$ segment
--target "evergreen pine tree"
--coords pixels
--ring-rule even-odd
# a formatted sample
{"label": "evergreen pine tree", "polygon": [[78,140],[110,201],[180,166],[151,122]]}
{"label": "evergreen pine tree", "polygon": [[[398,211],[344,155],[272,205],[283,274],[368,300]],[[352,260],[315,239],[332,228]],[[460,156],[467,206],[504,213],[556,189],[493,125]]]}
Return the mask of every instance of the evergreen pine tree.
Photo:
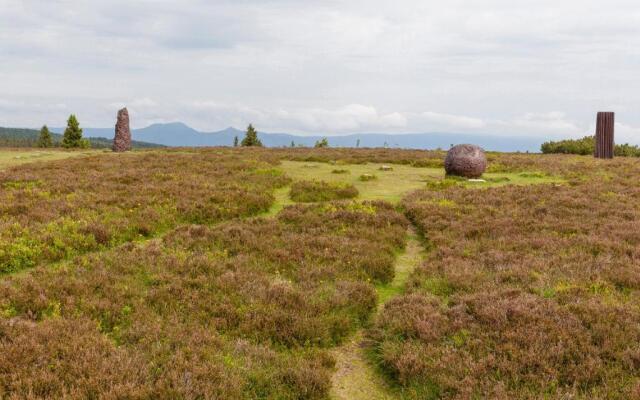
{"label": "evergreen pine tree", "polygon": [[238,147],[239,142],[238,137],[239,136],[235,136],[234,139],[233,143],[233,147]]}
{"label": "evergreen pine tree", "polygon": [[257,132],[254,127],[250,124],[247,129],[245,138],[242,140],[241,145],[245,147],[249,147],[254,146],[262,147],[263,146],[257,135]]}
{"label": "evergreen pine tree", "polygon": [[71,114],[67,122],[67,126],[64,132],[62,144],[64,148],[76,148],[87,147],[88,142],[82,138],[82,130],[79,125],[79,123],[75,115]]}
{"label": "evergreen pine tree", "polygon": [[48,148],[53,146],[52,137],[50,132],[47,126],[45,125],[41,128],[38,143],[38,147],[44,148]]}
{"label": "evergreen pine tree", "polygon": [[292,148],[296,147],[295,146],[295,144],[293,140],[292,139],[290,146]]}
{"label": "evergreen pine tree", "polygon": [[320,140],[316,141],[314,148],[325,148],[329,146],[328,139],[325,137]]}

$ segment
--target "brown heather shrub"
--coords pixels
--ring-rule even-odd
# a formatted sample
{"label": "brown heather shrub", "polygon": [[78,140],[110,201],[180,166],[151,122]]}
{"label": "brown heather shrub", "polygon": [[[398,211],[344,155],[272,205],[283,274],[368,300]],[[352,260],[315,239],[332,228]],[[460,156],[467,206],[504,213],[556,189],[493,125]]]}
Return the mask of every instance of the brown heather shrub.
{"label": "brown heather shrub", "polygon": [[136,354],[131,354],[116,346],[106,337],[101,335],[92,321],[85,319],[48,319],[38,324],[15,318],[7,320],[0,318],[0,397],[10,399],[67,398],[147,398],[152,394],[146,383],[152,378],[144,372],[144,366]]}
{"label": "brown heather shrub", "polygon": [[[404,244],[407,222],[389,203],[322,203],[287,207],[274,219],[237,220],[269,209],[273,189],[288,183],[273,167],[281,160],[397,163],[441,168],[444,152],[407,151],[383,149],[173,149],[27,165],[0,173],[0,271],[30,270],[0,278],[0,398],[319,399],[328,397],[333,361],[327,350],[368,321],[377,306],[373,283],[392,280],[394,255]],[[503,187],[484,191],[440,186],[408,196],[403,203],[407,215],[424,234],[431,251],[424,265],[411,276],[408,293],[388,303],[370,331],[380,363],[401,386],[406,398],[639,398],[640,345],[638,300],[638,201],[640,191],[635,184],[640,168],[628,160],[595,161],[587,157],[490,154],[490,168],[496,171],[557,174],[569,180],[566,186]],[[130,241],[167,232],[163,237],[138,245]],[[64,258],[70,261],[53,268],[43,263]]]}
{"label": "brown heather shrub", "polygon": [[6,398],[121,398],[318,399],[327,398],[334,361],[326,351],[366,322],[377,307],[373,280],[389,281],[393,276],[393,254],[403,245],[407,221],[386,202],[369,203],[329,203],[285,208],[277,219],[256,219],[228,222],[212,226],[192,225],[181,227],[143,245],[129,243],[108,251],[80,256],[60,268],[37,267],[16,275],[7,276],[0,280],[0,391]]}
{"label": "brown heather shrub", "polygon": [[267,210],[273,201],[272,190],[287,183],[287,179],[274,172],[270,162],[244,159],[239,153],[212,154],[204,152],[154,152],[117,155],[109,154],[44,163],[35,163],[0,172],[0,273],[13,272],[33,266],[42,261],[55,261],[88,251],[99,250],[139,238],[152,236],[182,223],[212,223],[237,217],[253,215]]}
{"label": "brown heather shrub", "polygon": [[286,148],[284,149],[263,149],[256,152],[262,157],[272,157],[276,159],[285,159],[295,161],[318,162],[335,162],[347,164],[381,163],[390,164],[399,164],[412,165],[418,167],[432,167],[439,168],[443,167],[446,152],[435,150],[404,150],[400,149],[366,148],[352,149],[354,148],[324,148],[320,149],[310,148]]}
{"label": "brown heather shrub", "polygon": [[[407,196],[403,202],[407,217],[417,225],[431,249],[423,266],[415,271],[409,281],[409,294],[389,302],[370,332],[380,363],[403,388],[407,398],[627,399],[638,397],[640,358],[640,309],[636,306],[640,296],[640,237],[638,232],[640,189],[634,182],[640,174],[640,165],[626,160],[615,160],[609,163],[583,158],[505,155],[498,158],[506,170],[518,170],[520,161],[534,170],[564,175],[571,181],[566,185],[509,186],[480,190],[454,186],[437,190],[422,190]],[[571,165],[583,164],[578,172]]]}
{"label": "brown heather shrub", "polygon": [[297,181],[292,184],[290,192],[290,197],[293,201],[306,203],[313,202],[319,202],[337,200],[351,199],[357,197],[359,193],[357,189],[353,185],[347,184],[330,183],[323,181]]}

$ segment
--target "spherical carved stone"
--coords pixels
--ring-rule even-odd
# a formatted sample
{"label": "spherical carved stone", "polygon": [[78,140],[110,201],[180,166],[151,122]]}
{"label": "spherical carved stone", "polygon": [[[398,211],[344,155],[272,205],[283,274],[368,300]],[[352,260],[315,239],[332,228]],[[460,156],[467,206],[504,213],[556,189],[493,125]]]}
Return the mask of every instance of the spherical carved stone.
{"label": "spherical carved stone", "polygon": [[463,144],[452,147],[447,154],[445,161],[445,170],[448,175],[454,175],[469,178],[479,178],[485,172],[487,165],[487,160],[483,149],[475,145]]}
{"label": "spherical carved stone", "polygon": [[113,142],[113,151],[118,152],[122,152],[127,151],[131,149],[131,139],[130,124],[128,111],[125,107],[124,109],[118,111],[117,121],[115,129],[115,134]]}

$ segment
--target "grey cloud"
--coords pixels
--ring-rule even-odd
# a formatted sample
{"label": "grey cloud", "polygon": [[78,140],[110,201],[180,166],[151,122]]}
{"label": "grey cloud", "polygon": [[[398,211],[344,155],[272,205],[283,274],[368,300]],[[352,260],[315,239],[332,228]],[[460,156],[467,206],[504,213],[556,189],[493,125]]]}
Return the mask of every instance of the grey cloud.
{"label": "grey cloud", "polygon": [[[597,110],[614,107],[626,137],[632,138],[640,124],[640,85],[635,78],[640,61],[640,7],[632,0],[613,0],[603,9],[601,1],[501,0],[450,0],[446,4],[433,0],[368,1],[220,0],[139,0],[99,2],[74,0],[0,0],[0,76],[3,99],[21,104],[17,109],[0,106],[0,125],[38,126],[50,118],[63,121],[69,109],[79,114],[86,125],[111,126],[114,103],[133,103],[137,121],[182,120],[206,131],[253,121],[269,129],[331,134],[352,131],[418,131],[441,130],[513,134],[578,135],[588,131]],[[68,110],[41,109],[44,104],[67,104]]]}

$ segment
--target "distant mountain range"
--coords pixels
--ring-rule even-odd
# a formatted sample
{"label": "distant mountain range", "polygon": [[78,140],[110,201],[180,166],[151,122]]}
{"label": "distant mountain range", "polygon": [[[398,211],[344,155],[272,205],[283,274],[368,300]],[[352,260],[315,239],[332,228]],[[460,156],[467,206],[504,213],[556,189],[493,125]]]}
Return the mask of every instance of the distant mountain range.
{"label": "distant mountain range", "polygon": [[[539,152],[543,139],[532,137],[508,137],[493,135],[480,135],[449,133],[380,134],[376,133],[360,133],[341,136],[327,136],[331,147],[383,147],[421,149],[447,149],[452,145],[466,143],[478,144],[487,150],[510,152],[520,151]],[[245,132],[231,127],[217,132],[200,132],[180,122],[163,124],[154,124],[145,128],[133,130],[132,135],[134,140],[149,143],[154,143],[166,146],[191,147],[218,146],[231,146],[236,136],[242,141]],[[277,147],[290,146],[292,142],[297,146],[312,146],[323,136],[302,136],[283,133],[266,133],[260,132],[259,137],[266,147]],[[112,138],[114,134],[114,128],[84,128],[84,137],[101,137]],[[60,133],[64,130],[59,128],[52,131]]]}

